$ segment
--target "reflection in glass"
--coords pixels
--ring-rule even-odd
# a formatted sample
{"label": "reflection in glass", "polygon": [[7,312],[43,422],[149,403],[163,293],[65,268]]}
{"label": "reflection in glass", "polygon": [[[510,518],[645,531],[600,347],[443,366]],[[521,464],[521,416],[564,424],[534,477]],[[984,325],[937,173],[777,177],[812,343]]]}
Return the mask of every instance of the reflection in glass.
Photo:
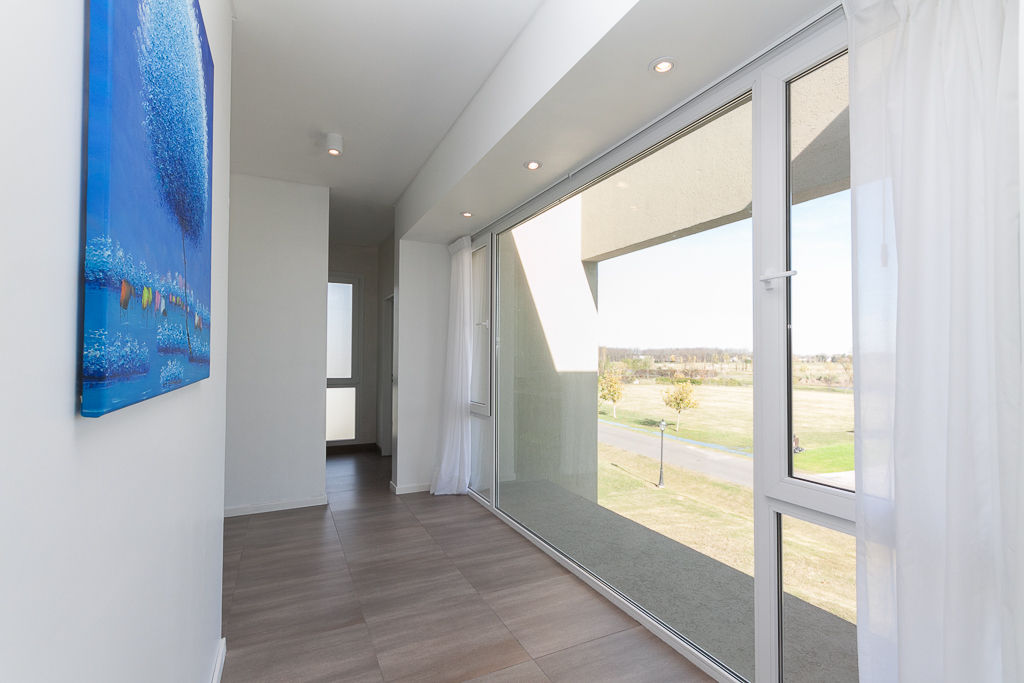
{"label": "reflection in glass", "polygon": [[789,268],[797,272],[790,284],[791,416],[791,475],[848,490],[854,490],[854,421],[852,345],[852,262],[850,193],[848,60],[845,54],[801,76],[789,84],[789,136],[790,172]]}
{"label": "reflection in glass", "polygon": [[856,542],[855,537],[782,514],[781,519],[781,558],[783,593],[782,604],[783,640],[783,680],[787,683],[816,683],[827,680],[837,683],[858,681],[856,638]]}
{"label": "reflection in glass", "polygon": [[489,265],[488,258],[489,248],[483,247],[472,252],[472,298],[473,336],[470,401],[479,404],[489,404],[490,368],[490,323],[489,319],[490,299]]}
{"label": "reflection in glass", "polygon": [[[751,283],[751,104],[744,99],[636,163],[497,237],[496,367],[498,507],[711,656],[745,678],[753,679],[753,568]],[[665,488],[658,488],[661,419],[665,420]]]}
{"label": "reflection in glass", "polygon": [[473,414],[471,421],[471,473],[469,487],[474,491],[492,503],[491,490],[493,478],[493,437],[491,419]]}

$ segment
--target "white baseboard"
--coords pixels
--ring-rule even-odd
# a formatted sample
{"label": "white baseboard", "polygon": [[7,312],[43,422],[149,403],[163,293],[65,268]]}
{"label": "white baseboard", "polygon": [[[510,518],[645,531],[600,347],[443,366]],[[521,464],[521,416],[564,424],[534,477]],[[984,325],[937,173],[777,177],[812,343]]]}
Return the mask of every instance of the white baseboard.
{"label": "white baseboard", "polygon": [[218,645],[213,673],[211,679],[211,683],[219,683],[221,682],[226,656],[226,639],[222,637],[219,642]]}
{"label": "white baseboard", "polygon": [[392,493],[396,493],[397,491],[397,487],[394,481],[390,481],[389,484],[390,489]]}
{"label": "white baseboard", "polygon": [[392,482],[394,492],[399,495],[426,491],[430,491],[430,483],[407,485],[402,485],[400,486],[396,485]]}
{"label": "white baseboard", "polygon": [[226,508],[224,512],[224,517],[230,517],[297,508],[324,505],[328,503],[327,495],[321,495],[310,498],[276,501],[268,503],[245,505]]}

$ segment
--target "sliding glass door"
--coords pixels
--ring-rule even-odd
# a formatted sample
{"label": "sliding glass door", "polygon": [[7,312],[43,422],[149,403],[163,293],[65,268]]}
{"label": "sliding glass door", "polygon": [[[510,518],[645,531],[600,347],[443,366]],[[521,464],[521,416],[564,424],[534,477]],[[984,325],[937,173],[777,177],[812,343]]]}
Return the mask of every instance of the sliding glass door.
{"label": "sliding glass door", "polygon": [[498,238],[498,505],[507,513],[728,668],[749,679],[753,673],[753,540],[751,250],[751,101],[745,96],[635,163]]}
{"label": "sliding glass door", "polygon": [[[856,590],[853,527],[854,486],[848,108],[844,23],[834,15],[727,80],[711,94],[677,112],[680,130],[581,187],[567,187],[562,199],[515,224],[495,226],[476,237],[481,277],[475,286],[480,340],[489,338],[493,355],[488,387],[481,368],[475,410],[473,490],[576,570],[587,574],[677,640],[678,648],[707,667],[741,680],[783,681],[856,680]],[[489,359],[482,341],[476,346],[480,369]]]}

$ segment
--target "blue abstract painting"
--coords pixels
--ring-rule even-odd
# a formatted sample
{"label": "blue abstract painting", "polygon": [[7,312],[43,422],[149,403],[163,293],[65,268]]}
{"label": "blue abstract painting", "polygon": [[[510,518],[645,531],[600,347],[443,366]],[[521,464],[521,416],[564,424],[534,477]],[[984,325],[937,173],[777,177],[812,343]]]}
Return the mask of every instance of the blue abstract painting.
{"label": "blue abstract painting", "polygon": [[81,415],[93,418],[207,378],[210,372],[211,233],[213,102],[213,61],[198,0],[90,0],[86,184],[81,357]]}

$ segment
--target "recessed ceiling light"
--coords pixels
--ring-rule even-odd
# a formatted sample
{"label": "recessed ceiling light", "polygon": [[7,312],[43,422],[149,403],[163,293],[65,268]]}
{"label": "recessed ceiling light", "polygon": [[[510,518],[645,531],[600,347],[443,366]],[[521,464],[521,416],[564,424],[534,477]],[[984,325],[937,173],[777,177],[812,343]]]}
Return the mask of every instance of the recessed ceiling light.
{"label": "recessed ceiling light", "polygon": [[524,163],[524,167],[529,170],[533,171],[538,169],[542,166],[541,162],[535,160],[531,160]]}
{"label": "recessed ceiling light", "polygon": [[674,66],[674,62],[671,58],[662,57],[654,60],[650,63],[649,68],[656,73],[662,74],[670,71]]}
{"label": "recessed ceiling light", "polygon": [[472,217],[473,214],[472,213],[468,211],[465,211],[461,213],[462,216],[467,218]]}
{"label": "recessed ceiling light", "polygon": [[329,133],[326,135],[327,149],[328,154],[336,157],[341,155],[343,150],[343,143],[342,136],[337,133]]}

